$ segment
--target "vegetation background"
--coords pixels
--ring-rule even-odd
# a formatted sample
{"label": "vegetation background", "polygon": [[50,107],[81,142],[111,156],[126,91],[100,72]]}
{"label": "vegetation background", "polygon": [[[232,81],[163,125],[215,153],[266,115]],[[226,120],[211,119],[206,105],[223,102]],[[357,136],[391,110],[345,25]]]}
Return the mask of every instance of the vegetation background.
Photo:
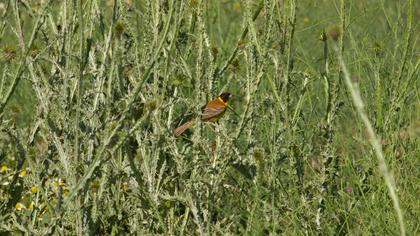
{"label": "vegetation background", "polygon": [[[244,235],[391,235],[420,235],[420,90],[419,71],[420,63],[419,30],[420,2],[411,0],[327,0],[309,1],[287,0],[270,1],[204,0],[101,1],[87,0],[1,0],[0,5],[0,166],[0,234],[5,235],[118,235],[122,234],[201,235],[239,234]],[[223,91],[229,91],[234,95],[229,104],[235,112],[229,110],[218,124],[197,124],[180,137],[173,136],[173,129],[191,114],[199,113],[201,105]]]}

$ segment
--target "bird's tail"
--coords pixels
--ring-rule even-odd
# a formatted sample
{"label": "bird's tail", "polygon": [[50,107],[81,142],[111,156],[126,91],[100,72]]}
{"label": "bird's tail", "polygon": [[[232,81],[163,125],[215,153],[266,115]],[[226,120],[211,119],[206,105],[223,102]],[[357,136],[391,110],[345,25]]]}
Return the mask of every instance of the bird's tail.
{"label": "bird's tail", "polygon": [[181,135],[184,131],[188,129],[194,122],[194,119],[191,119],[189,120],[178,127],[174,130],[174,134],[177,136]]}

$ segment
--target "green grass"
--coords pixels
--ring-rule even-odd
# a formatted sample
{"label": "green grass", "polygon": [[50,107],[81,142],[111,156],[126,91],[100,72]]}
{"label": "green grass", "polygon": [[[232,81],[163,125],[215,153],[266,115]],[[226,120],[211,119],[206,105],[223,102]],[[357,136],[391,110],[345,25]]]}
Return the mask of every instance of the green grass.
{"label": "green grass", "polygon": [[[419,1],[338,1],[244,1],[214,0],[116,1],[7,1],[0,3],[0,168],[0,233],[7,235],[37,234],[118,235],[122,234],[199,235],[315,235],[416,235],[420,233],[419,169],[420,161],[420,88]],[[229,103],[235,112],[228,110],[218,124],[198,123],[180,137],[173,136],[173,130],[191,114],[197,114],[204,103],[224,91],[234,94]]]}

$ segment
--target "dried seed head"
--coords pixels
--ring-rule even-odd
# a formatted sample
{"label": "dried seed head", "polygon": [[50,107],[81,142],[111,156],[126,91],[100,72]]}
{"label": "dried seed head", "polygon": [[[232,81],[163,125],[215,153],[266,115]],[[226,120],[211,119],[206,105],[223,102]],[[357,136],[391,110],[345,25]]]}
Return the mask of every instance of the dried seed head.
{"label": "dried seed head", "polygon": [[263,150],[259,148],[255,148],[253,151],[253,157],[255,161],[258,164],[256,165],[260,165],[264,164],[264,152]]}
{"label": "dried seed head", "polygon": [[114,29],[115,29],[115,33],[117,36],[118,37],[119,37],[124,33],[126,28],[124,24],[125,23],[118,21],[120,22],[117,22]]}
{"label": "dried seed head", "polygon": [[196,8],[198,5],[198,1],[196,0],[190,0],[190,7],[192,8]]}
{"label": "dried seed head", "polygon": [[322,169],[322,164],[319,158],[317,157],[315,157],[310,160],[310,165],[313,169],[314,170],[319,173]]}
{"label": "dried seed head", "polygon": [[351,77],[353,78],[351,78],[354,83],[356,83],[360,81],[360,77],[359,77],[355,75],[353,76]]}
{"label": "dried seed head", "polygon": [[324,41],[328,40],[327,39],[327,36],[324,30],[319,37],[319,40]]}
{"label": "dried seed head", "polygon": [[216,47],[212,47],[211,50],[212,56],[215,58],[217,58],[217,56],[219,52],[218,48]]}
{"label": "dried seed head", "polygon": [[147,104],[147,106],[150,111],[154,111],[157,107],[158,106],[158,102],[155,100],[151,100],[153,101],[149,101]]}
{"label": "dried seed head", "polygon": [[336,26],[332,26],[328,31],[328,37],[329,37],[335,41],[338,41],[340,36],[341,36],[342,33],[340,27]]}
{"label": "dried seed head", "polygon": [[39,52],[39,47],[35,44],[34,44],[30,47],[29,51],[29,55],[32,57],[35,57]]}
{"label": "dried seed head", "polygon": [[16,51],[13,47],[9,46],[6,46],[3,50],[3,57],[6,61],[10,61],[14,59],[16,56]]}
{"label": "dried seed head", "polygon": [[235,59],[234,59],[229,67],[233,72],[235,72],[240,68],[240,64],[239,60]]}

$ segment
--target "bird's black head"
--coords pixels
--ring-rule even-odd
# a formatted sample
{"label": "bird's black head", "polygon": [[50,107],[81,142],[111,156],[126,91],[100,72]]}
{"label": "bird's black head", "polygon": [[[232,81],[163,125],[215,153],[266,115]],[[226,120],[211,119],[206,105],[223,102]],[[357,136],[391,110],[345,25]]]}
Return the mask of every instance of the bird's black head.
{"label": "bird's black head", "polygon": [[229,92],[225,92],[221,94],[220,97],[225,103],[226,103],[231,95]]}

